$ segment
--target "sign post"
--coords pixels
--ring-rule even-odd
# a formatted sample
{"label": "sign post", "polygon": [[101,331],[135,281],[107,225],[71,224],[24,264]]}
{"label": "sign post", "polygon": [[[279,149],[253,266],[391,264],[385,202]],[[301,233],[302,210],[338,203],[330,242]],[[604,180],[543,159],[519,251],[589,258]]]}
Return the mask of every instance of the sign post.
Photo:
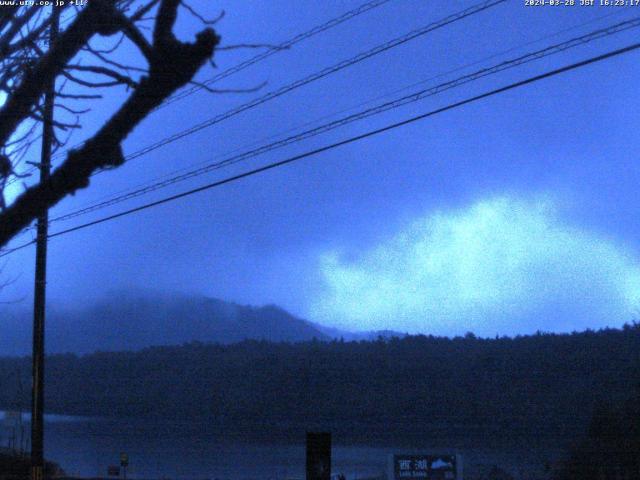
{"label": "sign post", "polygon": [[127,453],[123,452],[120,455],[120,464],[123,469],[123,476],[124,480],[126,480],[127,476],[127,469],[129,462],[129,458]]}
{"label": "sign post", "polygon": [[306,443],[306,480],[330,480],[331,472],[331,433],[317,433],[307,432]]}

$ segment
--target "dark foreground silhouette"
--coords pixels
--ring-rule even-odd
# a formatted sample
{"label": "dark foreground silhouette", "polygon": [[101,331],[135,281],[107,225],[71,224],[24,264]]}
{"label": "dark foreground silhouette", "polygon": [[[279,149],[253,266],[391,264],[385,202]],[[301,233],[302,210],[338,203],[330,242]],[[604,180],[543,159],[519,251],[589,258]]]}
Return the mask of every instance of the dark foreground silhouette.
{"label": "dark foreground silhouette", "polygon": [[591,421],[586,437],[576,442],[570,450],[569,458],[564,462],[556,477],[557,480],[571,480],[575,479],[594,480],[605,478],[614,480],[621,479],[640,479],[640,387],[637,393],[622,405],[601,405],[597,406]]}
{"label": "dark foreground silhouette", "polygon": [[[28,456],[20,455],[13,453],[0,452],[0,477],[12,480],[17,480],[28,479],[30,474],[30,459]],[[52,462],[45,462],[45,476],[48,478],[57,477],[64,475],[64,471],[60,467],[60,466]]]}

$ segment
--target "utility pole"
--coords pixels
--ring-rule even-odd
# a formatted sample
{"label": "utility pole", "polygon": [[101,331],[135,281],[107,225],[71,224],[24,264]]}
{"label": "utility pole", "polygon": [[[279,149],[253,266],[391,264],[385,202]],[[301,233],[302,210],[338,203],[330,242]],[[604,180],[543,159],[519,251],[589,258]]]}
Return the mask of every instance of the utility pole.
{"label": "utility pole", "polygon": [[[43,480],[44,474],[43,433],[44,421],[44,343],[45,321],[46,283],[48,221],[48,211],[37,218],[37,234],[35,276],[32,370],[31,449],[31,480]],[[44,102],[41,159],[39,167],[40,171],[40,183],[48,182],[50,175],[52,146],[54,135],[53,119],[54,115],[55,76],[46,90]],[[49,38],[50,49],[55,42],[59,28],[59,11],[55,4],[52,8]]]}

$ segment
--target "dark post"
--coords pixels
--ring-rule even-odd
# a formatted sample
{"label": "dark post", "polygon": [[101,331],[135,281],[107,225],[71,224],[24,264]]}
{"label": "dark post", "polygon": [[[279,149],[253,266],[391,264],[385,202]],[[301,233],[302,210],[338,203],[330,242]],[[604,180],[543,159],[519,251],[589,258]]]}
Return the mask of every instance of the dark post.
{"label": "dark post", "polygon": [[306,480],[330,480],[331,472],[331,433],[322,432],[318,433],[307,432],[306,441]]}
{"label": "dark post", "polygon": [[124,478],[124,480],[128,479],[127,478],[127,469],[129,462],[129,458],[127,453],[123,452],[120,455],[120,464],[123,470]]}
{"label": "dark post", "polygon": [[[35,276],[32,370],[32,405],[31,428],[31,480],[43,480],[44,474],[43,429],[44,399],[44,342],[45,320],[46,281],[48,222],[48,212],[38,217],[37,224],[36,265]],[[48,87],[44,101],[42,143],[40,169],[40,183],[47,182],[50,176],[52,144],[54,132],[53,120],[54,112],[55,78]],[[50,47],[55,41],[59,27],[59,10],[53,5],[49,42]]]}

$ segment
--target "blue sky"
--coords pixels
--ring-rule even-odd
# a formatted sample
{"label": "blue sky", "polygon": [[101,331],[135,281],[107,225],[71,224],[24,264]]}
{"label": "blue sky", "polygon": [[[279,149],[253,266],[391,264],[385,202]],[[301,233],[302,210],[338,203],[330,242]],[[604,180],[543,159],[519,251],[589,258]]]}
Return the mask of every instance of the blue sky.
{"label": "blue sky", "polygon": [[[617,326],[636,318],[640,311],[640,223],[637,216],[639,117],[637,105],[638,52],[521,88],[276,170],[51,241],[49,267],[51,301],[70,304],[87,301],[123,287],[199,293],[242,303],[276,303],[309,320],[352,329],[380,328],[455,335],[470,330],[485,335],[527,333],[539,329],[555,331]],[[116,192],[271,138],[313,122],[391,98],[387,94],[445,73],[424,85],[435,84],[638,15],[640,8],[572,7],[527,7],[513,0],[405,44],[131,162],[120,169],[96,176],[90,188],[56,206],[51,216],[66,213]],[[392,1],[223,81],[219,88],[245,88],[268,82],[258,93],[212,95],[202,91],[155,113],[124,144],[127,153],[378,44],[474,4],[468,1]],[[136,200],[51,227],[53,231],[193,187],[406,118],[512,82],[634,42],[639,32],[635,29],[479,81]],[[355,1],[253,1],[214,2],[227,13],[217,27],[226,45],[250,42],[278,43],[362,3]],[[23,299],[15,308],[31,305],[33,249],[10,255],[2,275],[17,280],[0,294],[6,300]],[[116,90],[94,107],[76,141],[91,133],[126,94]],[[237,50],[217,53],[217,68],[222,71],[257,52]],[[183,11],[179,31],[185,36],[199,28]],[[215,17],[211,2],[193,2],[201,11]],[[199,75],[203,80],[216,73],[209,68]]]}

